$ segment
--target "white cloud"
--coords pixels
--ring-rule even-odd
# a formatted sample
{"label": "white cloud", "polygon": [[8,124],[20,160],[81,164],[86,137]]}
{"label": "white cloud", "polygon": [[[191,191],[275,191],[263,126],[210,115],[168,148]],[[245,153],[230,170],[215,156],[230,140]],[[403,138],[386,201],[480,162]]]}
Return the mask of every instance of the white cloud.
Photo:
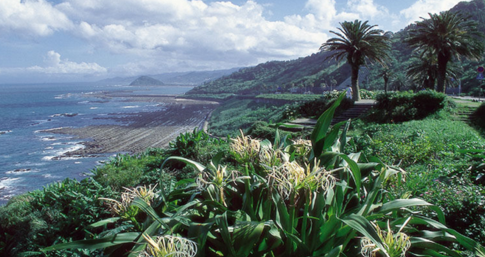
{"label": "white cloud", "polygon": [[[172,0],[134,0],[100,1],[70,0],[55,6],[68,14],[73,20],[77,20],[77,27],[72,33],[115,54],[129,54],[139,59],[157,59],[161,70],[161,62],[177,65],[181,69],[191,69],[198,67],[227,68],[237,66],[254,65],[261,61],[296,58],[316,52],[321,43],[327,38],[319,24],[324,17],[322,12],[309,26],[302,22],[269,21],[262,16],[265,11],[263,6],[251,0],[241,5],[236,5],[230,2],[214,2],[207,4],[202,1]],[[147,64],[142,60],[145,69]],[[124,67],[135,67],[131,64]],[[315,30],[308,27],[314,26]]]}
{"label": "white cloud", "polygon": [[90,63],[82,62],[80,63],[72,62],[66,59],[61,59],[61,55],[54,51],[49,51],[44,59],[44,66],[34,66],[26,68],[26,71],[34,72],[38,73],[55,74],[93,74],[106,73],[107,69],[101,66],[96,63]]}
{"label": "white cloud", "polygon": [[0,32],[7,33],[13,33],[23,37],[46,36],[51,34],[55,31],[62,30],[66,30],[72,27],[72,24],[65,14],[56,9],[49,3],[44,0],[0,0]]}
{"label": "white cloud", "polygon": [[349,0],[347,3],[348,8],[353,11],[359,13],[362,17],[371,18],[378,16],[386,15],[389,11],[385,7],[375,4],[373,0]]}
{"label": "white cloud", "polygon": [[[410,7],[401,11],[400,14],[406,18],[407,24],[417,21],[419,21],[421,17],[428,18],[428,13],[438,13],[450,9],[457,4],[463,0],[461,0],[419,0]],[[464,0],[468,2],[469,0]]]}

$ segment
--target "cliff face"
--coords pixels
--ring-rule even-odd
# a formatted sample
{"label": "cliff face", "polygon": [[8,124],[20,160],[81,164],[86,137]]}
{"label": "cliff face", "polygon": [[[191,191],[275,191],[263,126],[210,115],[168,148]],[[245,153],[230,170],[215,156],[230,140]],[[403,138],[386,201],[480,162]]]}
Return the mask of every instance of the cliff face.
{"label": "cliff face", "polygon": [[156,79],[146,76],[142,76],[138,78],[131,83],[130,82],[130,86],[157,86],[164,85],[164,83]]}

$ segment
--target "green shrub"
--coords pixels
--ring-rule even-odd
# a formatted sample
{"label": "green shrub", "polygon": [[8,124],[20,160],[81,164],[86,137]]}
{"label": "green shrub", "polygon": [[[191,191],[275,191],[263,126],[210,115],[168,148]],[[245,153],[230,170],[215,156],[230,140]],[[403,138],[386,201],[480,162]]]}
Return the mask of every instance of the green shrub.
{"label": "green shrub", "polygon": [[[111,187],[114,191],[120,191],[122,187],[133,187],[138,185],[143,181],[147,181],[148,177],[150,173],[159,171],[159,169],[163,161],[167,156],[166,150],[149,149],[145,152],[137,155],[119,154],[109,159],[103,166],[99,166],[92,170],[93,178],[102,185]],[[156,180],[159,177],[155,177]]]}
{"label": "green shrub", "polygon": [[[71,179],[67,179],[62,182],[51,184],[39,190],[15,197],[8,202],[6,206],[0,207],[0,242],[4,242],[0,247],[0,256],[44,256],[39,249],[53,244],[86,238],[102,231],[89,229],[89,225],[98,220],[110,217],[110,213],[98,198],[103,197],[115,197],[114,193],[109,187],[105,187],[90,179],[86,179],[80,182]],[[84,250],[63,250],[50,253],[46,256],[95,256],[96,251]]]}
{"label": "green shrub", "polygon": [[445,94],[430,90],[424,90],[417,93],[412,93],[411,91],[401,92],[383,93],[376,96],[376,100],[375,113],[369,119],[379,122],[402,122],[412,120],[422,119],[441,110],[447,106],[452,105],[452,101],[447,98]]}
{"label": "green shrub", "polygon": [[[318,117],[322,114],[334,103],[336,99],[331,97],[334,96],[329,94],[326,97],[311,101],[300,103],[295,104],[286,109],[283,114],[283,118],[288,119],[294,119],[300,117],[309,117],[311,118]],[[344,99],[339,106],[336,111],[336,115],[337,115],[348,109],[353,106],[353,101],[349,99]]]}
{"label": "green shrub", "polygon": [[259,103],[254,100],[240,100],[234,99],[226,102],[220,106],[214,111],[210,121],[209,132],[213,135],[223,137],[237,135],[240,129],[246,133],[249,128],[257,121],[265,121],[271,123],[275,123],[280,122],[283,118],[283,113],[287,105],[278,105],[263,103]]}
{"label": "green shrub", "polygon": [[473,114],[473,119],[474,123],[480,127],[480,128],[485,129],[485,103],[482,103],[475,111]]}

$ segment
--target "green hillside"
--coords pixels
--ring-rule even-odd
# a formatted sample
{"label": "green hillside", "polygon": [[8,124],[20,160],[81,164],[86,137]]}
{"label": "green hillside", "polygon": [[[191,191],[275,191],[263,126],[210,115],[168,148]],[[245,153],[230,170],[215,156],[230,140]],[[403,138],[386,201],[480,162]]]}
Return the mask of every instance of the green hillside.
{"label": "green hillside", "polygon": [[[317,52],[309,56],[289,61],[271,61],[252,67],[244,68],[232,74],[204,84],[193,89],[186,94],[215,94],[228,93],[250,95],[272,92],[310,92],[319,93],[324,90],[329,90],[342,83],[350,76],[350,67],[343,61],[339,64],[333,61],[324,61],[328,53]],[[414,25],[410,25],[402,30],[393,34],[391,41],[392,47],[391,60],[388,64],[388,68],[391,72],[389,84],[391,90],[418,90],[420,86],[411,82],[406,75],[406,71],[413,60],[412,55],[412,49],[403,42],[409,35],[408,30]],[[461,76],[462,92],[476,95],[479,91],[480,83],[476,79],[477,74],[476,69],[481,62],[462,60],[454,60],[457,71]],[[485,33],[485,0],[476,0],[469,2],[460,2],[450,11],[462,13],[465,18],[475,20],[478,24],[478,28]],[[364,77],[361,87],[367,89],[384,89],[384,81],[382,77],[383,67],[377,66],[368,66],[369,74]],[[458,88],[458,81],[449,81],[449,88]]]}

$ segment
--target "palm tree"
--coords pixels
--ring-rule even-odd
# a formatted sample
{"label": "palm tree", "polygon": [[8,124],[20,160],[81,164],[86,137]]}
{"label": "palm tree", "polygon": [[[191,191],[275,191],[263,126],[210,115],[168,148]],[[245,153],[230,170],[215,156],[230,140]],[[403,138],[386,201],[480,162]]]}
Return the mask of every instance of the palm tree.
{"label": "palm tree", "polygon": [[330,51],[331,53],[327,59],[335,59],[338,61],[346,57],[348,63],[351,67],[351,77],[353,93],[353,99],[356,101],[361,100],[360,95],[358,81],[359,70],[361,65],[365,65],[367,61],[372,62],[376,62],[384,66],[385,66],[385,62],[389,57],[388,53],[390,49],[389,40],[389,34],[385,33],[379,29],[375,29],[376,25],[368,25],[368,21],[363,22],[359,20],[351,22],[346,21],[340,24],[341,28],[337,29],[341,32],[329,31],[337,36],[326,41],[320,48],[321,51]]}
{"label": "palm tree", "polygon": [[438,14],[429,14],[430,18],[419,21],[415,24],[415,28],[410,30],[410,36],[407,42],[410,46],[421,52],[422,56],[429,54],[437,56],[437,90],[440,92],[445,92],[446,88],[445,82],[448,63],[455,57],[458,59],[462,56],[471,59],[477,59],[481,57],[484,47],[481,41],[482,35],[478,30],[475,22],[463,17],[458,13],[448,11]]}

